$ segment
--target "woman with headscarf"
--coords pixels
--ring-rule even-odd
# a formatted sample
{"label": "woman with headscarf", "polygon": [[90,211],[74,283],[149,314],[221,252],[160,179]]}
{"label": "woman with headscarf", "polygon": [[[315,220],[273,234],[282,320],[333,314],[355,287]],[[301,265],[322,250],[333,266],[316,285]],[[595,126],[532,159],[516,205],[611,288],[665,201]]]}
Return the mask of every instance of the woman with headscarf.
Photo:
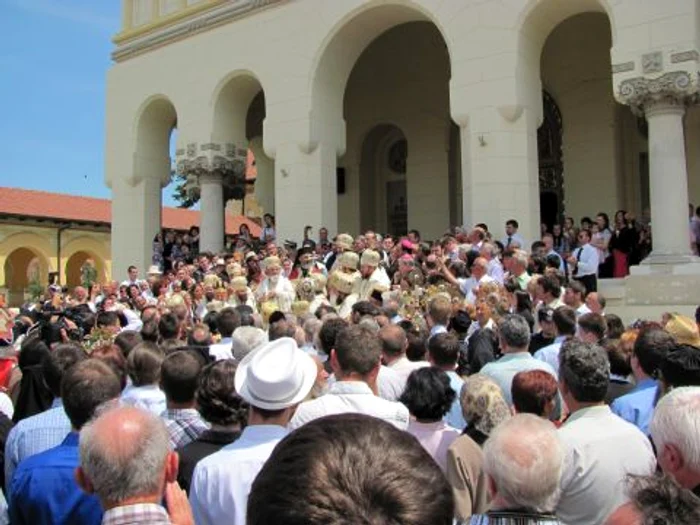
{"label": "woman with headscarf", "polygon": [[46,385],[43,375],[42,363],[50,352],[48,346],[37,336],[27,338],[23,343],[18,358],[18,364],[22,375],[16,400],[13,421],[16,422],[44,411],[51,407],[53,395]]}
{"label": "woman with headscarf", "polygon": [[484,443],[496,426],[511,417],[511,412],[500,388],[494,381],[482,374],[475,374],[467,378],[461,392],[460,399],[463,415],[467,425],[463,433],[467,435],[480,445]]}

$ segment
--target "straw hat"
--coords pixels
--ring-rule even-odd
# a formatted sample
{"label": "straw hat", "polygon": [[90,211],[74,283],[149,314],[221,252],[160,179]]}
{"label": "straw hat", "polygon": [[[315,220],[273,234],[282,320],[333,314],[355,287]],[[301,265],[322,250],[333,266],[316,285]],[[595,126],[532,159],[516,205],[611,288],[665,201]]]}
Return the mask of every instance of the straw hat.
{"label": "straw hat", "polygon": [[235,389],[242,398],[252,406],[267,410],[281,410],[296,405],[305,399],[315,382],[317,374],[317,366],[314,360],[305,352],[299,349],[295,341],[287,336],[266,344],[250,353],[238,365],[235,376]]}
{"label": "straw hat", "polygon": [[686,316],[674,314],[665,326],[665,330],[674,337],[675,341],[680,345],[685,344],[698,347],[700,348],[700,331],[695,321],[692,319]]}
{"label": "straw hat", "polygon": [[149,276],[153,276],[162,275],[162,273],[158,265],[152,265],[148,268],[147,275]]}

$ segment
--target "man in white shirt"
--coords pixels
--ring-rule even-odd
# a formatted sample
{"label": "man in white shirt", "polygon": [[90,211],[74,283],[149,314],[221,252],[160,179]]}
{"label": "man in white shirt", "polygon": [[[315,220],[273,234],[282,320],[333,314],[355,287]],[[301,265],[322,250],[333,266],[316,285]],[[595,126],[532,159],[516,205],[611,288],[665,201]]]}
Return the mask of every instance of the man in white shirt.
{"label": "man in white shirt", "polygon": [[402,392],[405,387],[407,379],[411,372],[419,368],[430,366],[430,363],[423,361],[414,362],[409,360],[406,356],[406,351],[408,347],[408,340],[405,331],[400,327],[396,325],[388,325],[381,328],[378,334],[382,344],[382,360],[387,367],[393,370],[400,376],[402,384]]}
{"label": "man in white shirt", "polygon": [[250,405],[248,422],[239,439],[200,461],[195,468],[190,488],[190,501],[196,524],[201,525],[213,525],[224,523],[235,525],[245,525],[247,501],[253,481],[276,446],[288,433],[286,428],[298,404],[307,397],[315,382],[318,368],[313,358],[298,348],[293,339],[285,337],[265,345],[247,355],[237,367],[235,379],[236,392]]}
{"label": "man in white shirt", "polygon": [[524,249],[526,245],[524,238],[518,232],[519,225],[518,221],[511,219],[506,222],[505,227],[505,237],[502,238],[501,242],[505,249],[514,248],[519,248]]}
{"label": "man in white shirt", "polygon": [[232,334],[240,326],[240,315],[233,307],[228,307],[221,310],[216,317],[216,323],[218,331],[221,336],[221,340],[217,343],[210,345],[209,350],[209,355],[216,360],[230,359],[233,357],[232,352]]}
{"label": "man in white shirt", "polygon": [[331,367],[337,380],[330,388],[327,394],[321,397],[301,404],[289,424],[289,429],[293,430],[308,422],[328,415],[347,413],[361,413],[382,419],[403,430],[408,429],[409,411],[403,404],[386,400],[378,397],[377,378],[381,363],[381,341],[370,329],[357,325],[343,328],[337,335],[330,357]]}
{"label": "man in white shirt", "polygon": [[503,284],[504,280],[504,269],[497,257],[497,248],[492,244],[485,241],[480,250],[480,257],[486,259],[487,263],[487,275],[500,284]]}
{"label": "man in white shirt", "polygon": [[656,463],[650,442],[646,436],[634,426],[615,415],[604,402],[609,380],[609,363],[606,351],[598,345],[584,343],[573,338],[564,344],[560,352],[560,370],[559,379],[560,391],[572,414],[559,431],[565,451],[565,460],[561,480],[561,497],[556,509],[556,513],[561,522],[566,524],[589,525],[604,523],[608,515],[627,500],[624,490],[624,482],[628,474],[643,476],[652,474]]}
{"label": "man in white shirt", "polygon": [[579,281],[572,280],[566,286],[563,299],[564,303],[575,311],[577,318],[591,311],[584,302],[584,298],[586,294],[585,286]]}
{"label": "man in white shirt", "polygon": [[552,320],[556,328],[557,335],[553,343],[538,350],[534,354],[535,358],[550,365],[558,375],[559,372],[559,355],[562,344],[567,338],[574,337],[576,333],[577,326],[575,313],[573,309],[567,306],[563,306],[556,309],[552,316]]}
{"label": "man in white shirt", "polygon": [[141,284],[141,280],[139,278],[139,269],[135,266],[132,265],[128,267],[128,279],[122,281],[121,286],[127,286],[135,285],[139,286]]}
{"label": "man in white shirt", "polygon": [[597,276],[599,261],[598,250],[590,244],[591,236],[589,230],[581,230],[578,235],[579,247],[571,255],[567,261],[572,272],[572,278],[580,282],[585,286],[587,293],[594,292],[597,290]]}
{"label": "man in white shirt", "polygon": [[441,268],[443,275],[447,281],[459,288],[462,293],[466,296],[466,301],[473,305],[476,297],[475,293],[479,285],[494,281],[494,279],[488,275],[488,261],[482,257],[477,257],[470,268],[471,272],[471,277],[467,278],[456,278],[446,266],[442,265]]}

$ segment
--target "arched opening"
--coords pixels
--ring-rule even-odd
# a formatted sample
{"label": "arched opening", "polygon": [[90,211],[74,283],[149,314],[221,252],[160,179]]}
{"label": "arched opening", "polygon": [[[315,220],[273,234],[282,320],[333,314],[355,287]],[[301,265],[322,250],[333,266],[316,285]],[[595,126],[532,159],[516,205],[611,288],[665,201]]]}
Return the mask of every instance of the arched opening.
{"label": "arched opening", "polygon": [[460,159],[451,154],[453,144],[460,142],[451,140],[452,125],[449,100],[450,59],[445,41],[435,24],[429,21],[409,21],[388,29],[372,41],[359,56],[350,73],[344,91],[344,120],[346,124],[347,151],[338,163],[344,168],[345,191],[338,199],[339,230],[355,231],[370,229],[400,234],[411,228],[419,229],[426,237],[437,237],[447,228],[454,216],[450,190],[455,185],[451,175],[457,175]]}
{"label": "arched opening", "polygon": [[[266,107],[264,90],[258,79],[249,72],[236,72],[223,82],[215,97],[213,141],[233,146],[237,157],[243,160],[246,167],[241,175],[224,187],[224,196],[227,212],[236,215],[240,214],[258,217],[267,212],[274,213],[274,161],[265,155],[262,142],[263,125],[266,115]],[[256,185],[251,184],[253,174]]]}
{"label": "arched opening", "polygon": [[177,125],[178,117],[174,106],[168,98],[162,95],[157,95],[146,100],[137,114],[135,124],[136,128],[134,149],[135,153],[132,177],[119,180],[112,203],[112,246],[119,247],[112,252],[115,279],[123,278],[129,265],[134,264],[145,269],[151,264],[154,238],[162,229],[162,190],[170,183],[172,171],[171,150],[171,139],[173,131]]}
{"label": "arched opening", "polygon": [[30,295],[33,288],[45,287],[48,282],[48,263],[41,255],[26,247],[14,249],[6,259],[4,269],[6,282],[5,285],[8,290],[8,303],[13,306],[19,305],[23,303],[26,295]]}
{"label": "arched opening", "polygon": [[584,216],[594,216],[599,212],[606,212],[611,215],[629,200],[630,189],[626,180],[638,180],[638,154],[632,152],[639,147],[636,131],[631,134],[624,120],[633,117],[628,108],[623,108],[615,101],[612,89],[610,51],[612,43],[612,28],[607,14],[590,12],[575,15],[559,23],[548,36],[542,50],[541,59],[542,84],[544,89],[542,126],[538,134],[540,158],[540,193],[542,197],[542,221],[549,225],[562,221],[564,213],[577,220]]}
{"label": "arched opening", "polygon": [[74,253],[68,258],[65,268],[65,282],[67,287],[71,290],[77,286],[82,286],[86,284],[84,281],[84,273],[83,269],[85,264],[90,261],[96,271],[96,278],[97,282],[104,282],[104,262],[96,255],[87,251],[80,250]]}
{"label": "arched opening", "polygon": [[408,152],[408,145],[404,133],[397,127],[390,124],[380,124],[373,128],[367,135],[363,143],[360,167],[360,223],[362,231],[373,229],[395,235],[404,235],[407,231],[407,213],[406,172]]}

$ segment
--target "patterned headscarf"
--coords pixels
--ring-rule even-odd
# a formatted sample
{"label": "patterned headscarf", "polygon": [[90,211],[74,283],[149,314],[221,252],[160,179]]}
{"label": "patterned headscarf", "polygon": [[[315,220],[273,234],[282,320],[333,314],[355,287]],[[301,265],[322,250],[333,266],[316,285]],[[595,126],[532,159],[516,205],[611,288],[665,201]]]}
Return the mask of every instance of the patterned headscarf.
{"label": "patterned headscarf", "polygon": [[511,412],[499,386],[487,376],[480,374],[475,374],[466,378],[461,392],[460,401],[464,418],[467,423],[486,435],[490,435],[494,428],[511,417]]}

